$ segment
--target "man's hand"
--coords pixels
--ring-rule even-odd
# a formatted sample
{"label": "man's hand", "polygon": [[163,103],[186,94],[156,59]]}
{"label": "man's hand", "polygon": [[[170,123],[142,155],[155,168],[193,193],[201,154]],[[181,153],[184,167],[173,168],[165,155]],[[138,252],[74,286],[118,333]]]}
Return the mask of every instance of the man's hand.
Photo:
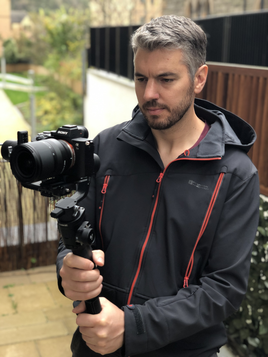
{"label": "man's hand", "polygon": [[103,355],[105,354],[112,353],[122,347],[124,339],[124,312],[105,298],[100,298],[102,310],[99,314],[94,315],[83,313],[85,310],[85,303],[82,302],[72,311],[78,315],[76,322],[84,340],[89,348],[95,352]]}
{"label": "man's hand", "polygon": [[102,289],[102,283],[103,279],[98,269],[94,269],[94,264],[100,266],[104,266],[104,254],[101,250],[97,250],[92,252],[94,263],[92,262],[89,260],[73,254],[74,253],[68,253],[63,260],[63,265],[60,271],[60,275],[62,279],[62,286],[64,290],[65,296],[74,301],[79,300],[83,301],[97,297],[100,293]]}

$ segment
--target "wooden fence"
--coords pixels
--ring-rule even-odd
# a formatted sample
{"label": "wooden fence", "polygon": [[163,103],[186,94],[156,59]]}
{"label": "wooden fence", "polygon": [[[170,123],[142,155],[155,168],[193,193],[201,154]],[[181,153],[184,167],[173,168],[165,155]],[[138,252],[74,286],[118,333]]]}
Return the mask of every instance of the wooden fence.
{"label": "wooden fence", "polygon": [[4,271],[20,269],[27,269],[33,267],[54,264],[56,260],[58,240],[58,235],[56,225],[56,221],[51,218],[49,214],[52,207],[47,198],[41,196],[39,192],[23,188],[16,180],[11,172],[9,163],[1,159],[0,164],[0,272]]}
{"label": "wooden fence", "polygon": [[248,66],[208,63],[209,69],[209,73],[206,85],[199,97],[210,101],[230,111],[239,116],[249,123],[255,130],[257,134],[257,140],[252,149],[250,150],[249,155],[259,172],[260,180],[260,189],[262,194],[268,197],[268,150],[266,144],[268,140],[268,68]]}

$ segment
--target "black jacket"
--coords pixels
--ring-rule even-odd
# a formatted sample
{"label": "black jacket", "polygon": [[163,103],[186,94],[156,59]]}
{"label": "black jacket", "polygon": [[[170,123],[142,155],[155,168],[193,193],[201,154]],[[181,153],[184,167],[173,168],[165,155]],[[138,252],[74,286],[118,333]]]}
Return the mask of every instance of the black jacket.
{"label": "black jacket", "polygon": [[[196,114],[210,125],[210,130],[198,146],[186,152],[164,168],[156,147],[151,131],[138,108],[134,112],[132,120],[103,131],[94,140],[96,151],[100,157],[101,165],[88,197],[82,203],[96,231],[96,246],[105,251],[105,266],[100,270],[104,278],[102,295],[118,306],[123,308],[125,313],[125,344],[120,354],[127,356],[200,356],[210,356],[226,343],[226,335],[222,321],[237,310],[246,291],[253,243],[258,222],[259,200],[259,185],[257,171],[246,154],[256,139],[255,133],[251,126],[236,116],[206,101],[196,100],[195,105]],[[73,341],[74,357],[96,356],[84,345],[78,330]],[[58,261],[58,269],[66,252],[60,243]]]}

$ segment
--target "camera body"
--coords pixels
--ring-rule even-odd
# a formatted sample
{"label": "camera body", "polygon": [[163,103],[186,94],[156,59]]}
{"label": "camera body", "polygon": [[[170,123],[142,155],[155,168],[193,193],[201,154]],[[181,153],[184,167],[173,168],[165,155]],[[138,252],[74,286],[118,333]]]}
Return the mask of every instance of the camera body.
{"label": "camera body", "polygon": [[40,191],[44,196],[62,196],[69,193],[74,189],[76,184],[88,180],[97,170],[99,165],[98,158],[94,153],[94,142],[88,139],[88,132],[85,127],[74,125],[64,125],[55,131],[38,133],[36,141],[28,142],[28,131],[19,131],[17,141],[8,140],[3,143],[1,151],[3,158],[10,161],[11,169],[13,174],[22,185],[28,188]]}

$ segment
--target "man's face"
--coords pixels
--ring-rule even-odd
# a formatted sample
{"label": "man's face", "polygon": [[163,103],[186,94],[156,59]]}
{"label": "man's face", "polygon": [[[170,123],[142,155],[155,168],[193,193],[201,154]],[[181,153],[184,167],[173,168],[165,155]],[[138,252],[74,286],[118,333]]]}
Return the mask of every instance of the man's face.
{"label": "man's face", "polygon": [[153,129],[160,130],[164,130],[170,128],[183,118],[193,104],[194,98],[194,83],[190,78],[188,70],[185,64],[183,64],[181,50],[173,50],[161,49],[150,51],[138,49],[135,58],[135,88],[139,106],[147,121],[149,126]]}

